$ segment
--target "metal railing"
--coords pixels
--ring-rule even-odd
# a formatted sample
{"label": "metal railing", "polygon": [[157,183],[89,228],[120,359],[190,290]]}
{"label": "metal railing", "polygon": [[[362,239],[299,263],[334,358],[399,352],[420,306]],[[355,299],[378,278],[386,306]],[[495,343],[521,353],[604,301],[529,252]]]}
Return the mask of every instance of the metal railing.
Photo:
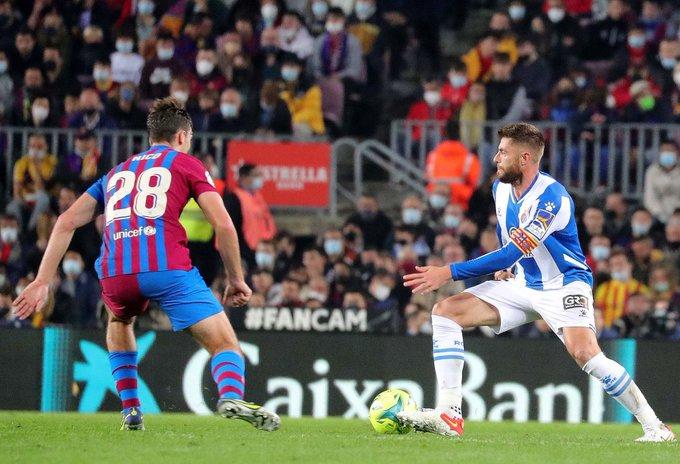
{"label": "metal railing", "polygon": [[[657,159],[661,143],[668,138],[680,142],[680,124],[636,124],[632,123],[590,124],[581,125],[540,121],[532,122],[542,130],[547,141],[542,167],[574,193],[584,195],[602,191],[621,191],[627,198],[638,199],[643,195],[645,170]],[[424,170],[427,154],[445,138],[444,131],[447,122],[434,120],[422,121],[394,120],[391,125],[390,141],[391,149],[420,168]],[[479,156],[484,176],[494,171],[492,160],[496,152],[499,140],[497,133],[504,123],[497,121],[488,121],[481,123],[463,123],[460,132],[462,141]],[[478,140],[470,141],[471,133],[478,135]]]}
{"label": "metal railing", "polygon": [[[333,217],[337,217],[339,198],[352,204],[365,192],[364,168],[368,163],[372,163],[386,173],[392,185],[400,185],[409,190],[421,193],[425,192],[424,172],[411,162],[388,147],[374,140],[361,141],[351,138],[339,138],[331,144],[331,160],[329,186],[329,206],[327,212]],[[31,134],[41,134],[45,136],[50,153],[63,156],[73,150],[77,129],[50,128],[36,129],[5,126],[0,128],[0,156],[4,157],[5,165],[5,185],[2,191],[8,199],[11,195],[14,162],[27,152],[28,139]],[[138,153],[148,148],[148,134],[144,131],[116,130],[96,130],[95,135],[102,157],[102,170],[108,170],[134,153]],[[194,153],[212,153],[221,172],[225,172],[225,164],[228,153],[228,141],[233,140],[318,142],[328,140],[324,138],[267,137],[241,133],[236,134],[196,132],[194,136],[192,149]],[[351,179],[348,184],[339,181],[340,177]],[[339,172],[341,167],[345,168],[343,172]],[[338,162],[345,162],[342,166]]]}

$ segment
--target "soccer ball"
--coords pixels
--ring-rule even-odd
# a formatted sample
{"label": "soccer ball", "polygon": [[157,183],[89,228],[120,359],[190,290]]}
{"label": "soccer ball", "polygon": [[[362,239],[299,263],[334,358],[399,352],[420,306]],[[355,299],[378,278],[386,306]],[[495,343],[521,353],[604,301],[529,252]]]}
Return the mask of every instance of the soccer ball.
{"label": "soccer ball", "polygon": [[417,405],[407,392],[399,389],[392,388],[378,394],[373,401],[370,407],[369,414],[370,421],[373,428],[376,432],[383,434],[403,434],[411,431],[411,427],[402,427],[397,419],[397,414],[401,411],[416,411]]}

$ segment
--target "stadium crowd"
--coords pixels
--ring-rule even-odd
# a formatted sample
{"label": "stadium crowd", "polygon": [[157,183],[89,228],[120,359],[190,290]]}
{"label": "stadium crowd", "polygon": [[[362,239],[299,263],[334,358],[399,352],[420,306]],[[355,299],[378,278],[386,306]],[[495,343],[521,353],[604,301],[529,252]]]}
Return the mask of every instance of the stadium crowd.
{"label": "stadium crowd", "polygon": [[[28,137],[23,153],[3,153],[3,165],[14,160],[12,188],[0,221],[0,326],[59,324],[96,328],[104,322],[99,285],[92,269],[100,247],[101,219],[78,231],[63,264],[48,310],[24,324],[12,317],[11,301],[35,274],[57,214],[70,206],[86,186],[109,169],[111,162],[96,143],[97,129],[145,129],[145,113],[154,98],[172,95],[191,111],[195,131],[280,135],[375,136],[381,123],[396,118],[469,122],[545,119],[581,127],[588,123],[625,122],[677,122],[680,118],[680,14],[675,1],[522,0],[500,1],[475,46],[461,56],[444,58],[440,49],[440,28],[461,28],[472,2],[341,0],[146,0],[130,1],[79,0],[23,2],[0,0],[0,125],[34,129],[57,127],[77,129],[73,145],[52,153],[45,137],[37,133]],[[429,312],[435,301],[479,282],[451,282],[433,295],[413,296],[401,285],[401,277],[419,264],[436,265],[473,258],[498,247],[490,183],[477,168],[468,185],[432,185],[427,197],[407,196],[397,217],[390,218],[373,196],[362,197],[340,227],[325,231],[317,237],[299,237],[268,224],[256,240],[240,231],[243,256],[254,293],[250,305],[264,307],[351,308],[367,311],[371,332],[429,334]],[[680,162],[677,142],[667,139],[646,171],[644,200],[637,205],[616,193],[585,199],[577,204],[582,246],[596,279],[595,298],[599,335],[604,338],[680,339]],[[217,295],[222,289],[214,247],[195,245],[191,254]],[[239,186],[255,194],[263,181],[252,165],[240,173]],[[142,328],[169,328],[165,316],[154,307],[139,321]],[[516,336],[545,337],[551,332],[541,320],[512,333]],[[224,192],[231,215],[240,214],[239,192]],[[462,139],[473,152],[480,144],[480,134],[467,132]],[[223,178],[210,154],[201,157],[215,179]]]}

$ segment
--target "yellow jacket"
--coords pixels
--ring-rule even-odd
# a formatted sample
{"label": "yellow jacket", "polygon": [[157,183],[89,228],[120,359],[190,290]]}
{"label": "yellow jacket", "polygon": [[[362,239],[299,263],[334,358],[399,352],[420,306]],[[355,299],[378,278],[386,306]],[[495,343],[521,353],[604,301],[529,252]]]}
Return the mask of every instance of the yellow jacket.
{"label": "yellow jacket", "polygon": [[308,125],[314,134],[320,135],[325,133],[325,127],[323,119],[322,104],[322,94],[319,85],[312,85],[307,91],[300,95],[290,90],[284,90],[280,95],[283,100],[287,103],[292,119],[293,125],[303,123]]}

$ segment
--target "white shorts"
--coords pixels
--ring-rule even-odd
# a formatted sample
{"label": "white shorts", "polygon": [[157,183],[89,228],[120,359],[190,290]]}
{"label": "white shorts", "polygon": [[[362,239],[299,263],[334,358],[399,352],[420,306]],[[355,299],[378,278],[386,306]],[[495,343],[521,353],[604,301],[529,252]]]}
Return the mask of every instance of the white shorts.
{"label": "white shorts", "polygon": [[465,290],[498,309],[500,316],[500,324],[492,328],[495,333],[499,334],[535,320],[542,318],[556,335],[563,341],[562,327],[589,327],[595,332],[595,327],[592,288],[586,283],[578,281],[570,283],[560,289],[550,290],[534,290],[518,284],[511,280],[505,281],[499,281],[491,280]]}

